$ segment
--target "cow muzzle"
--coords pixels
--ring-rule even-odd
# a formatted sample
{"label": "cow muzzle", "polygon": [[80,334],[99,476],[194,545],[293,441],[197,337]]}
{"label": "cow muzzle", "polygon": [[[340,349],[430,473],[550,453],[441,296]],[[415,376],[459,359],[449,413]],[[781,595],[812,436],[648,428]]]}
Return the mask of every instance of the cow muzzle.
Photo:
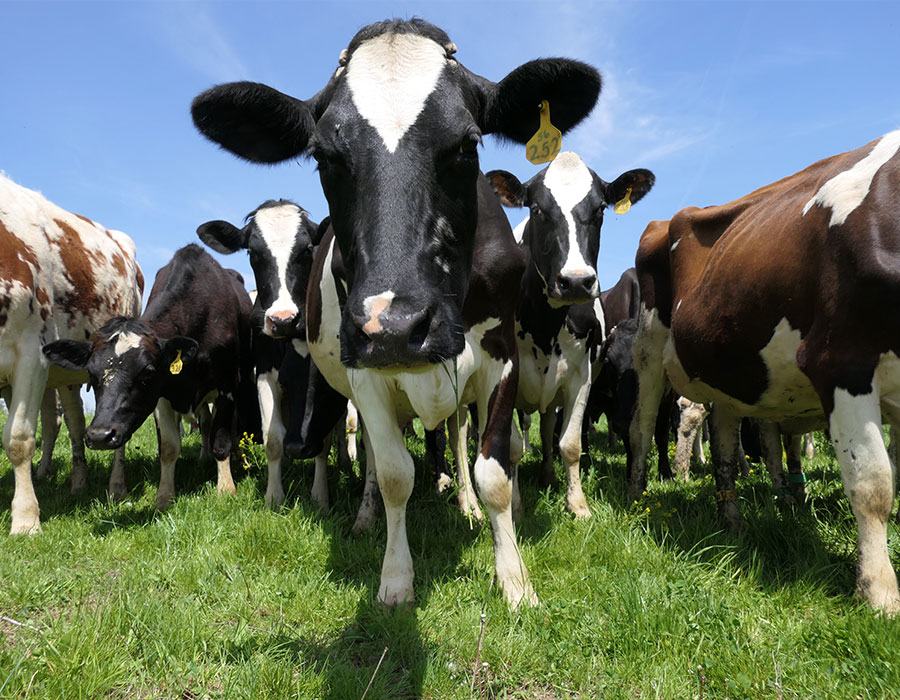
{"label": "cow muzzle", "polygon": [[125,432],[113,426],[96,425],[92,424],[86,431],[85,436],[85,444],[89,449],[98,450],[112,450],[116,449],[124,444],[126,440]]}
{"label": "cow muzzle", "polygon": [[557,274],[554,297],[557,301],[567,304],[573,304],[590,302],[599,296],[599,288],[596,274],[590,270],[579,270]]}
{"label": "cow muzzle", "polygon": [[302,334],[301,331],[300,315],[298,312],[287,310],[268,312],[265,317],[264,333],[269,336],[278,338],[287,337],[297,337]]}

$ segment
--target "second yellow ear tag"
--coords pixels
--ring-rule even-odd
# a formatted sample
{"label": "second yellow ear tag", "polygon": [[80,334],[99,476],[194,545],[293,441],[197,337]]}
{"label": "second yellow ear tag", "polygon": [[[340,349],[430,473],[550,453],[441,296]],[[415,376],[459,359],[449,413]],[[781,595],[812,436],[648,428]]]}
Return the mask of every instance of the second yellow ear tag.
{"label": "second yellow ear tag", "polygon": [[549,102],[545,100],[541,102],[540,113],[540,125],[538,130],[526,144],[526,158],[534,164],[540,164],[548,162],[554,159],[561,149],[561,132],[551,124]]}
{"label": "second yellow ear tag", "polygon": [[614,212],[617,214],[624,214],[628,212],[631,207],[631,198],[630,200],[632,189],[628,187],[622,199],[615,203],[614,208]]}
{"label": "second yellow ear tag", "polygon": [[179,349],[176,356],[175,360],[170,364],[170,373],[173,375],[177,375],[182,371],[183,367],[183,363],[181,359],[181,349]]}

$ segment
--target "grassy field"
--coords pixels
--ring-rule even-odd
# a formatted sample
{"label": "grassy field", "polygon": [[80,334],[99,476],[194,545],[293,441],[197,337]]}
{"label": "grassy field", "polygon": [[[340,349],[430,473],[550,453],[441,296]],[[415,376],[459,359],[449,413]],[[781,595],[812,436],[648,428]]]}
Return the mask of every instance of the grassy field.
{"label": "grassy field", "polygon": [[[421,440],[409,440],[420,470],[408,513],[409,537],[415,565],[417,602],[413,608],[385,612],[375,603],[385,536],[383,522],[361,537],[350,534],[362,483],[350,476],[332,474],[333,512],[322,516],[308,500],[312,463],[298,463],[286,471],[290,485],[288,506],[276,514],[265,509],[262,450],[254,447],[236,498],[216,496],[210,470],[197,469],[198,436],[187,436],[176,479],[180,497],[167,513],[153,510],[158,467],[152,421],[128,445],[129,498],[123,503],[107,503],[104,494],[111,453],[89,453],[91,492],[77,499],[68,495],[68,441],[64,428],[57,446],[58,477],[38,487],[44,533],[33,537],[7,537],[14,476],[4,455],[0,465],[0,698],[353,698],[900,698],[900,621],[878,617],[855,599],[855,527],[829,445],[817,439],[820,457],[808,465],[810,503],[791,512],[776,509],[768,478],[759,466],[738,488],[747,527],[737,536],[721,532],[716,525],[712,478],[700,473],[686,486],[653,482],[641,504],[624,504],[624,454],[608,452],[602,430],[583,459],[585,485],[594,518],[576,523],[565,513],[561,489],[541,492],[535,487],[537,453],[523,462],[524,522],[519,525],[520,543],[542,605],[513,613],[490,587],[493,569],[490,529],[470,525],[446,499],[428,488]],[[898,527],[892,523],[889,535],[895,566],[900,558]],[[486,620],[479,657],[481,611]]]}

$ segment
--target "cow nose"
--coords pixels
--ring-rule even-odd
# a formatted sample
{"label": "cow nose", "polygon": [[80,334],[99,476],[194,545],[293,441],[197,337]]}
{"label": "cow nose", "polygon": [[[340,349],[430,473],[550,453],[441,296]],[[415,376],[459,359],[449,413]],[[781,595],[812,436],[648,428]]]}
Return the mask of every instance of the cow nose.
{"label": "cow nose", "polygon": [[287,310],[267,313],[265,318],[266,332],[268,335],[277,336],[283,335],[291,329],[295,322],[297,317],[297,313]]}
{"label": "cow nose", "polygon": [[413,351],[419,350],[425,342],[431,322],[431,313],[429,309],[422,309],[409,313],[393,313],[389,310],[383,312],[373,321],[372,317],[357,317],[357,324],[368,339],[378,344],[403,347]]}
{"label": "cow nose", "polygon": [[595,273],[590,271],[579,271],[581,270],[567,273],[560,273],[557,278],[557,286],[563,299],[570,300],[587,300],[596,296],[596,291],[597,278]]}
{"label": "cow nose", "polygon": [[120,446],[120,440],[118,432],[114,427],[106,426],[92,426],[86,430],[85,437],[85,444],[90,449],[114,449]]}

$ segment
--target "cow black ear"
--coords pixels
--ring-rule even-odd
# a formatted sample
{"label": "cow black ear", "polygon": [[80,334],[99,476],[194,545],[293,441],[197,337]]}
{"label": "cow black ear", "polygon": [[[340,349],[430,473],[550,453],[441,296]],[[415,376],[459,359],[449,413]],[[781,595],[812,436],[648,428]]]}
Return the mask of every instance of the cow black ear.
{"label": "cow black ear", "polygon": [[644,169],[634,169],[622,174],[606,187],[607,194],[606,198],[609,206],[615,205],[627,196],[631,204],[638,202],[651,190],[655,182],[655,176],[651,171]]}
{"label": "cow black ear", "polygon": [[574,127],[590,113],[596,102],[601,89],[601,77],[598,71],[590,65],[570,59],[555,58],[533,60],[518,67],[497,84],[489,84],[484,88],[488,93],[481,126],[484,133],[494,133],[518,143],[526,143],[537,131],[540,124],[540,108],[543,100],[548,101],[551,123],[563,133]]}
{"label": "cow black ear", "polygon": [[201,224],[197,229],[197,235],[205,244],[215,251],[222,254],[230,254],[247,247],[248,239],[248,231],[244,229],[239,229],[227,221],[215,220]]}
{"label": "cow black ear", "polygon": [[[183,336],[176,336],[163,342],[163,360],[166,365],[174,375],[182,370],[174,371],[170,366],[179,359],[185,364],[192,360],[197,354],[199,349],[199,345],[197,341],[191,338]],[[181,351],[180,359],[178,354]]]}
{"label": "cow black ear", "polygon": [[236,82],[217,86],[202,93],[193,100],[191,110],[194,124],[203,135],[239,157],[258,163],[276,163],[300,155],[305,151],[314,128],[314,120],[311,108],[306,103],[260,83]]}
{"label": "cow black ear", "polygon": [[330,224],[330,216],[322,220],[317,227],[310,221],[310,225],[313,226],[313,231],[311,235],[311,241],[314,246],[318,246],[322,239]]}
{"label": "cow black ear", "polygon": [[75,371],[84,371],[92,354],[92,347],[90,342],[70,340],[59,340],[44,345],[42,351],[45,357],[52,363],[68,370]]}
{"label": "cow black ear", "polygon": [[518,208],[526,205],[526,198],[527,192],[525,187],[515,175],[503,170],[493,170],[486,173],[486,177],[494,191],[504,206]]}

